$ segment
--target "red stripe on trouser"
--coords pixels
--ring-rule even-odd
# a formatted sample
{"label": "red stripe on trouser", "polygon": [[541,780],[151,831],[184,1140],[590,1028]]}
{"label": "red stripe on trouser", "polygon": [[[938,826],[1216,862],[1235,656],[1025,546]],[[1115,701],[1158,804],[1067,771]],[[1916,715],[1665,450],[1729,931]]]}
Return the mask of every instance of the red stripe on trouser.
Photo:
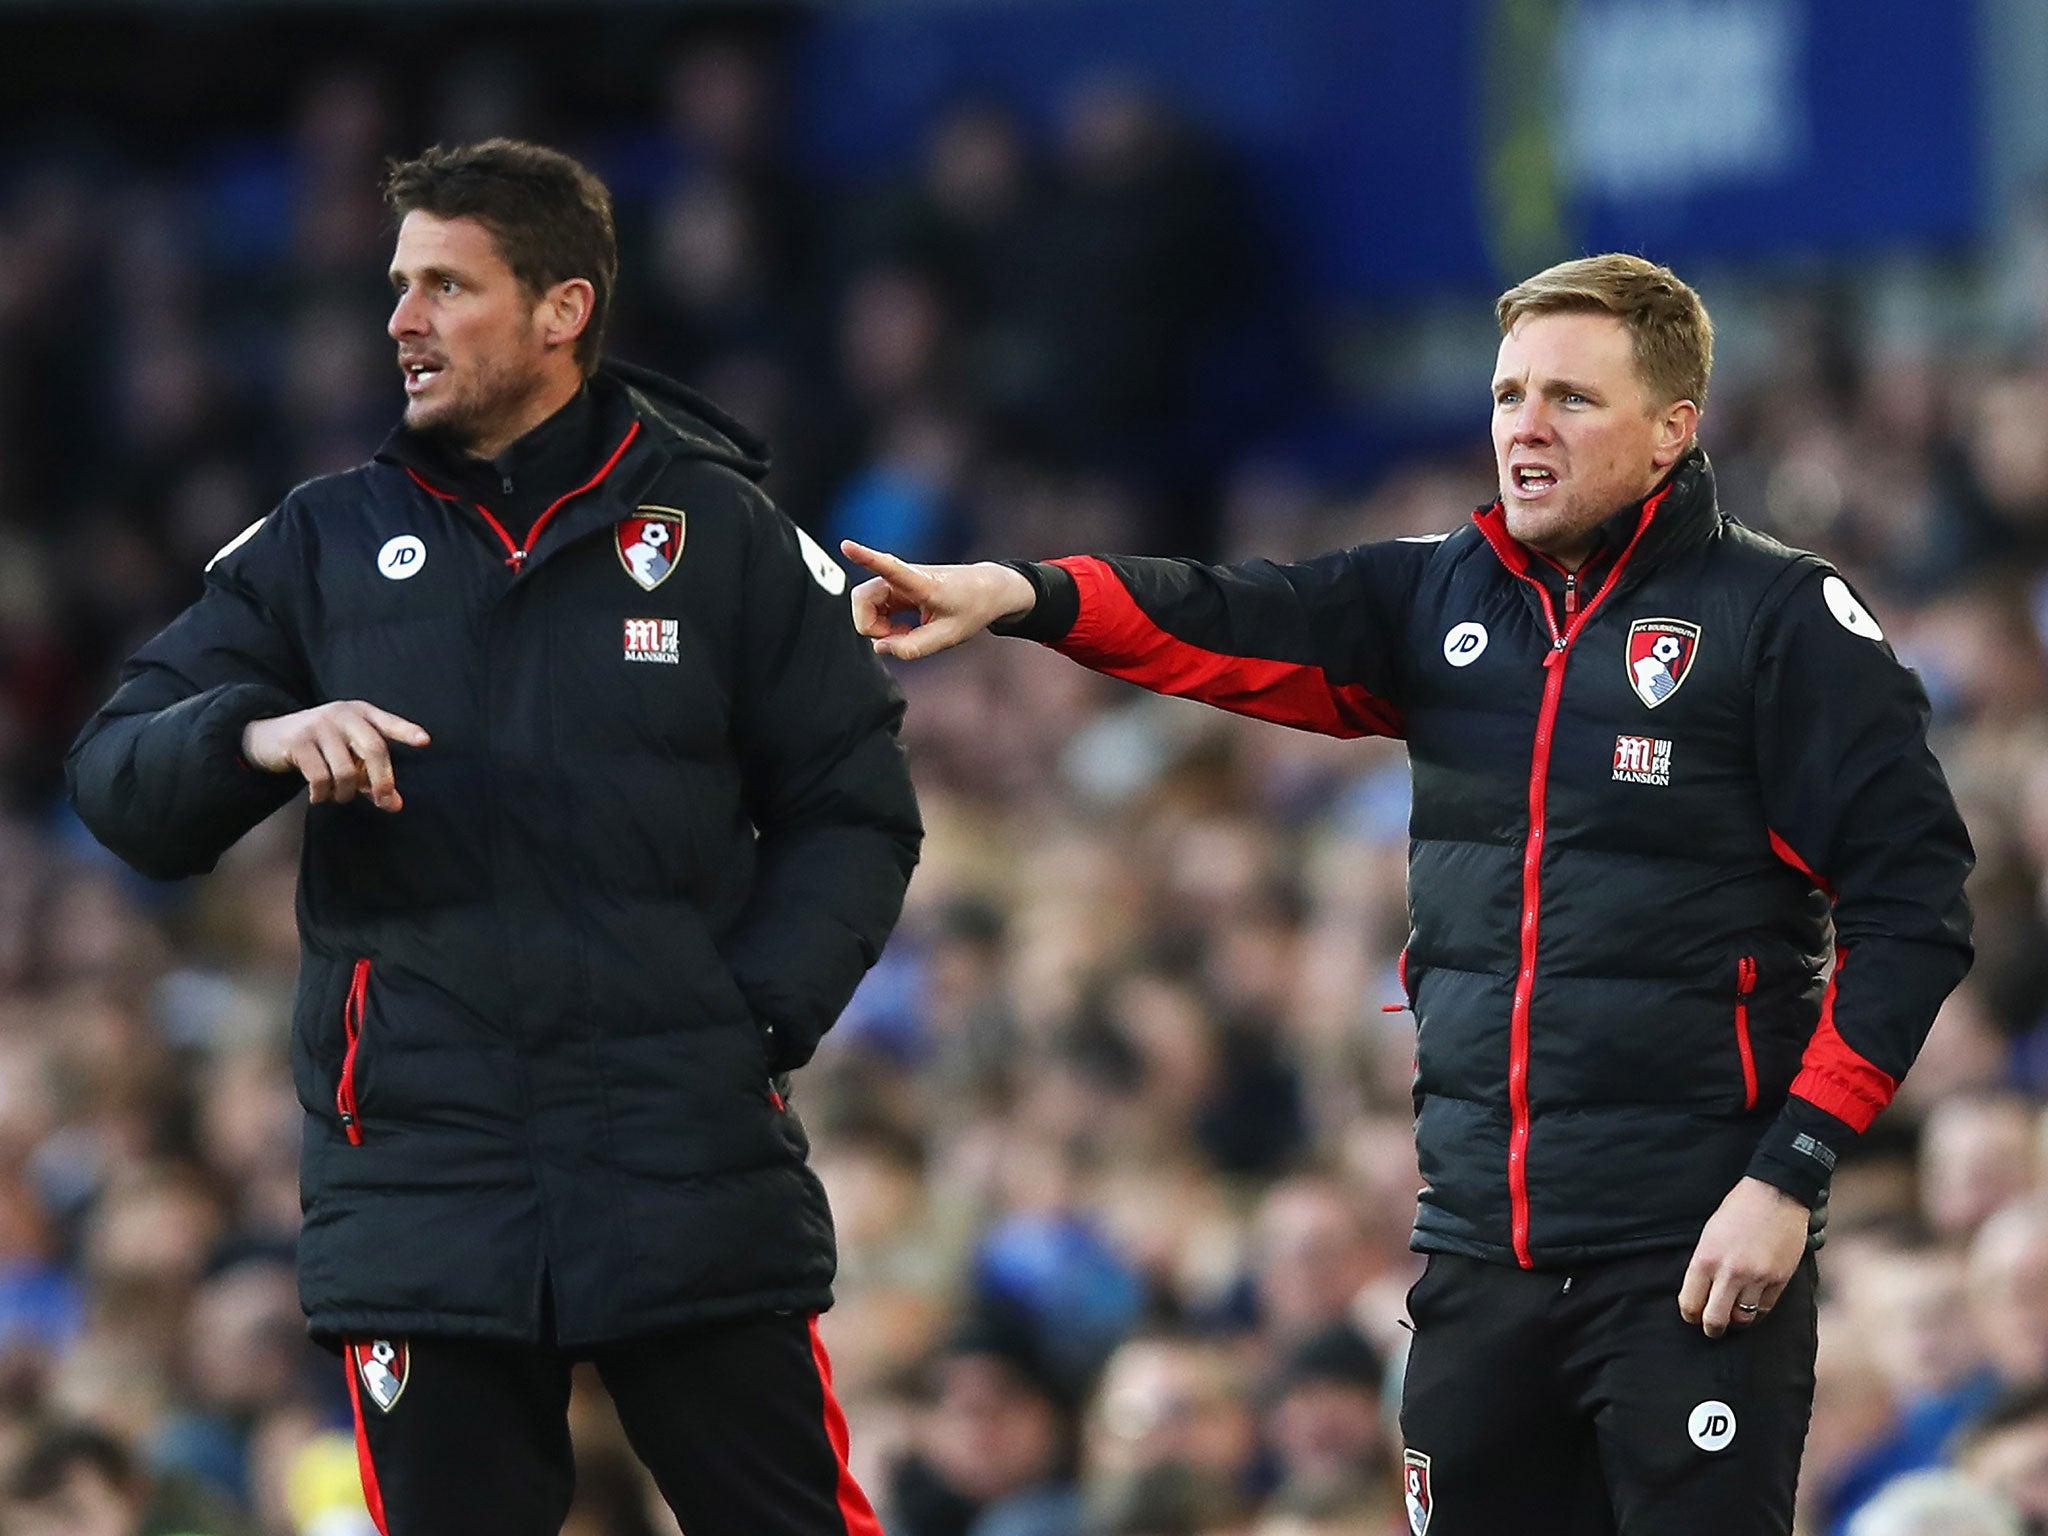
{"label": "red stripe on trouser", "polygon": [[380,1536],[389,1536],[381,1490],[369,1445],[361,1401],[354,1341],[344,1341],[343,1357],[354,1420],[360,1479],[367,1509]]}
{"label": "red stripe on trouser", "polygon": [[833,1391],[830,1363],[819,1332],[816,1313],[808,1319],[811,1346],[822,1389],[824,1426],[837,1464],[837,1502],[848,1536],[884,1536],[882,1528],[866,1496],[859,1486],[849,1466],[849,1437],[846,1419]]}

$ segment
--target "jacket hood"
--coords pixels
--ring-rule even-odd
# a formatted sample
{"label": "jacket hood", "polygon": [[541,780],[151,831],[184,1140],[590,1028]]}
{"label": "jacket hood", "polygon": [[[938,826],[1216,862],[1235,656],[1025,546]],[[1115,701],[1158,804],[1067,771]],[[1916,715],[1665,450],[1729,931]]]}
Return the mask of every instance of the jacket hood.
{"label": "jacket hood", "polygon": [[641,422],[653,439],[674,457],[710,460],[759,483],[770,469],[769,449],[763,440],[703,395],[657,372],[632,364],[608,359],[601,364],[594,383],[610,381],[623,388]]}

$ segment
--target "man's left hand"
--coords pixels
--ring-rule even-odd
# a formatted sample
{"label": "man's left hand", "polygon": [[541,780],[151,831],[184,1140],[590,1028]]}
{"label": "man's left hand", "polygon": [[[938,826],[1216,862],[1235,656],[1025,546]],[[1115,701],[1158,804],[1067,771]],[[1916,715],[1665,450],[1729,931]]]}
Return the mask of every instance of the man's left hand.
{"label": "man's left hand", "polygon": [[1760,1321],[1771,1310],[1802,1259],[1808,1241],[1809,1209],[1796,1198],[1753,1177],[1744,1177],[1730,1192],[1706,1226],[1690,1262],[1679,1297],[1679,1310],[1688,1323],[1701,1325],[1708,1337],[1719,1338],[1730,1328]]}

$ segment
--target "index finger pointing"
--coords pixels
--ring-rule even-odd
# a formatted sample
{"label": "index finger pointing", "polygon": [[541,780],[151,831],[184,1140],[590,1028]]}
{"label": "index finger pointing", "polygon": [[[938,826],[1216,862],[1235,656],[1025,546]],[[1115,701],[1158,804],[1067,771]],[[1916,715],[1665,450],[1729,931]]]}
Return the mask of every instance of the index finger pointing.
{"label": "index finger pointing", "polygon": [[417,747],[427,746],[431,738],[424,728],[404,718],[372,706],[364,705],[364,718],[386,738]]}
{"label": "index finger pointing", "polygon": [[929,578],[926,573],[887,552],[871,549],[850,539],[842,541],[841,548],[847,557],[888,580],[898,591],[911,596],[921,596],[929,587]]}

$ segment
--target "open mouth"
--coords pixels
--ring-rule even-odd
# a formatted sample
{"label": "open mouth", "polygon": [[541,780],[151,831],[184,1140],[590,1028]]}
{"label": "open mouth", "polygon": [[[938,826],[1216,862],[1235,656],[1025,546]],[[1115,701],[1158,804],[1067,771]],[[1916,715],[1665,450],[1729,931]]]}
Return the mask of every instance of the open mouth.
{"label": "open mouth", "polygon": [[1557,485],[1557,476],[1551,469],[1538,466],[1519,466],[1512,471],[1512,484],[1519,495],[1532,498],[1546,494]]}
{"label": "open mouth", "polygon": [[443,367],[439,362],[413,361],[402,364],[406,394],[416,397],[426,390],[442,375]]}

